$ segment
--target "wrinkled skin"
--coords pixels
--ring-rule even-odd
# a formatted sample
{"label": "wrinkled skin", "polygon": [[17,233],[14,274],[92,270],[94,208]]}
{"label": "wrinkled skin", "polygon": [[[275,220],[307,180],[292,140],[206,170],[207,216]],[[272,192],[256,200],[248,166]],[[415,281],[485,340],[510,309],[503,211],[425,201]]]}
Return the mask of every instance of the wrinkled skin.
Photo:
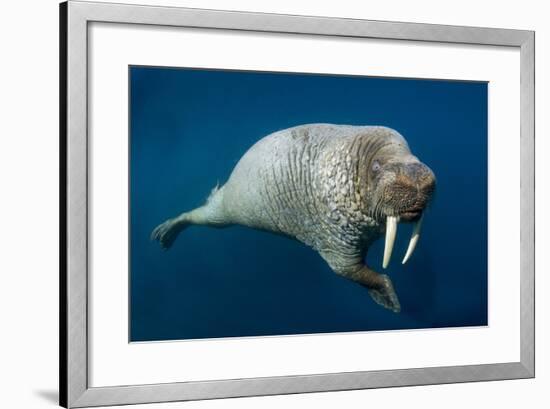
{"label": "wrinkled skin", "polygon": [[377,303],[395,312],[400,311],[400,305],[391,281],[387,275],[377,273],[364,263],[369,246],[385,233],[387,216],[398,216],[402,222],[413,222],[418,220],[429,201],[435,188],[435,178],[431,170],[412,155],[406,141],[398,132],[386,127],[354,126],[321,124],[310,124],[283,130],[264,137],[249,149],[236,166],[226,184],[220,188],[215,188],[205,205],[168,220],[156,228],[150,236],[166,249],[170,247],[182,229],[193,224],[223,227],[238,224],[287,236],[302,242],[316,250],[336,273],[364,285]]}

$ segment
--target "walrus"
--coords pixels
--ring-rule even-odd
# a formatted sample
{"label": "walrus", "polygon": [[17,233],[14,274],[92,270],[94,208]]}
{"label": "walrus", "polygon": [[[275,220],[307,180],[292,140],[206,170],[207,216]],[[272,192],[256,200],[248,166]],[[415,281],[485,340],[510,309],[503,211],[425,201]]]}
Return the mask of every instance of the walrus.
{"label": "walrus", "polygon": [[412,235],[402,264],[411,257],[419,238],[424,212],[434,192],[435,177],[432,171],[412,154],[404,137],[393,129],[381,126],[361,126],[322,124],[306,124],[275,132],[259,140],[242,156],[224,185],[213,189],[205,204],[166,221],[153,230],[150,239],[158,241],[163,249],[170,248],[181,231],[192,224],[221,228],[237,224],[286,236],[301,242],[317,251],[334,272],[366,287],[375,302],[397,313],[401,308],[390,278],[375,271],[364,263],[370,244],[385,234],[385,246],[382,264],[384,270],[389,264],[399,222],[414,223]]}

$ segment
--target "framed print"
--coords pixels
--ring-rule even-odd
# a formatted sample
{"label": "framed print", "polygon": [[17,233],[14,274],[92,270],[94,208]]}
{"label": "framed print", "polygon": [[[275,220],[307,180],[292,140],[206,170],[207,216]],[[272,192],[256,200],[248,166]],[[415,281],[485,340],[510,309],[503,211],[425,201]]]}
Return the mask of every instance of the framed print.
{"label": "framed print", "polygon": [[61,153],[60,402],[65,408],[280,394],[534,377],[534,32],[526,31],[69,1],[60,5]]}

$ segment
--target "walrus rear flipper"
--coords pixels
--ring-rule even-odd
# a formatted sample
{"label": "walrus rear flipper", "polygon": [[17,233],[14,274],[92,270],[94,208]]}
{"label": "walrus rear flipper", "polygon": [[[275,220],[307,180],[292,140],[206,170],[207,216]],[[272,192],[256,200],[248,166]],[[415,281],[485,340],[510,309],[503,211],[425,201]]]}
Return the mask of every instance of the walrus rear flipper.
{"label": "walrus rear flipper", "polygon": [[166,250],[170,248],[176,239],[180,232],[190,225],[191,223],[187,221],[181,219],[181,216],[173,219],[169,219],[161,224],[155,228],[151,234],[151,240],[155,240],[158,241],[162,249]]}
{"label": "walrus rear flipper", "polygon": [[183,213],[173,219],[169,219],[155,228],[151,234],[150,238],[159,242],[160,246],[166,250],[172,246],[180,232],[190,225],[201,225],[213,227],[226,227],[228,223],[225,217],[222,204],[223,198],[223,188],[216,186],[212,191],[205,204],[188,212]]}

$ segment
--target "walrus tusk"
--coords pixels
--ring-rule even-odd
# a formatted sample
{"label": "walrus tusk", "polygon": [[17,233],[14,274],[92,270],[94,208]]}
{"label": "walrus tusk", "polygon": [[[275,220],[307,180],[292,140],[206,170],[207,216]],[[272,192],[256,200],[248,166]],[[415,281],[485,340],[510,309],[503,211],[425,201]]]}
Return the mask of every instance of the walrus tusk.
{"label": "walrus tusk", "polygon": [[398,216],[387,216],[386,227],[385,245],[383,261],[383,269],[387,268],[388,265],[391,258],[393,248],[396,236],[397,230]]}
{"label": "walrus tusk", "polygon": [[408,248],[401,264],[405,264],[414,252],[416,246],[420,236],[420,232],[423,219],[423,214],[422,214],[419,220],[415,223],[411,237],[410,241],[409,242]]}

